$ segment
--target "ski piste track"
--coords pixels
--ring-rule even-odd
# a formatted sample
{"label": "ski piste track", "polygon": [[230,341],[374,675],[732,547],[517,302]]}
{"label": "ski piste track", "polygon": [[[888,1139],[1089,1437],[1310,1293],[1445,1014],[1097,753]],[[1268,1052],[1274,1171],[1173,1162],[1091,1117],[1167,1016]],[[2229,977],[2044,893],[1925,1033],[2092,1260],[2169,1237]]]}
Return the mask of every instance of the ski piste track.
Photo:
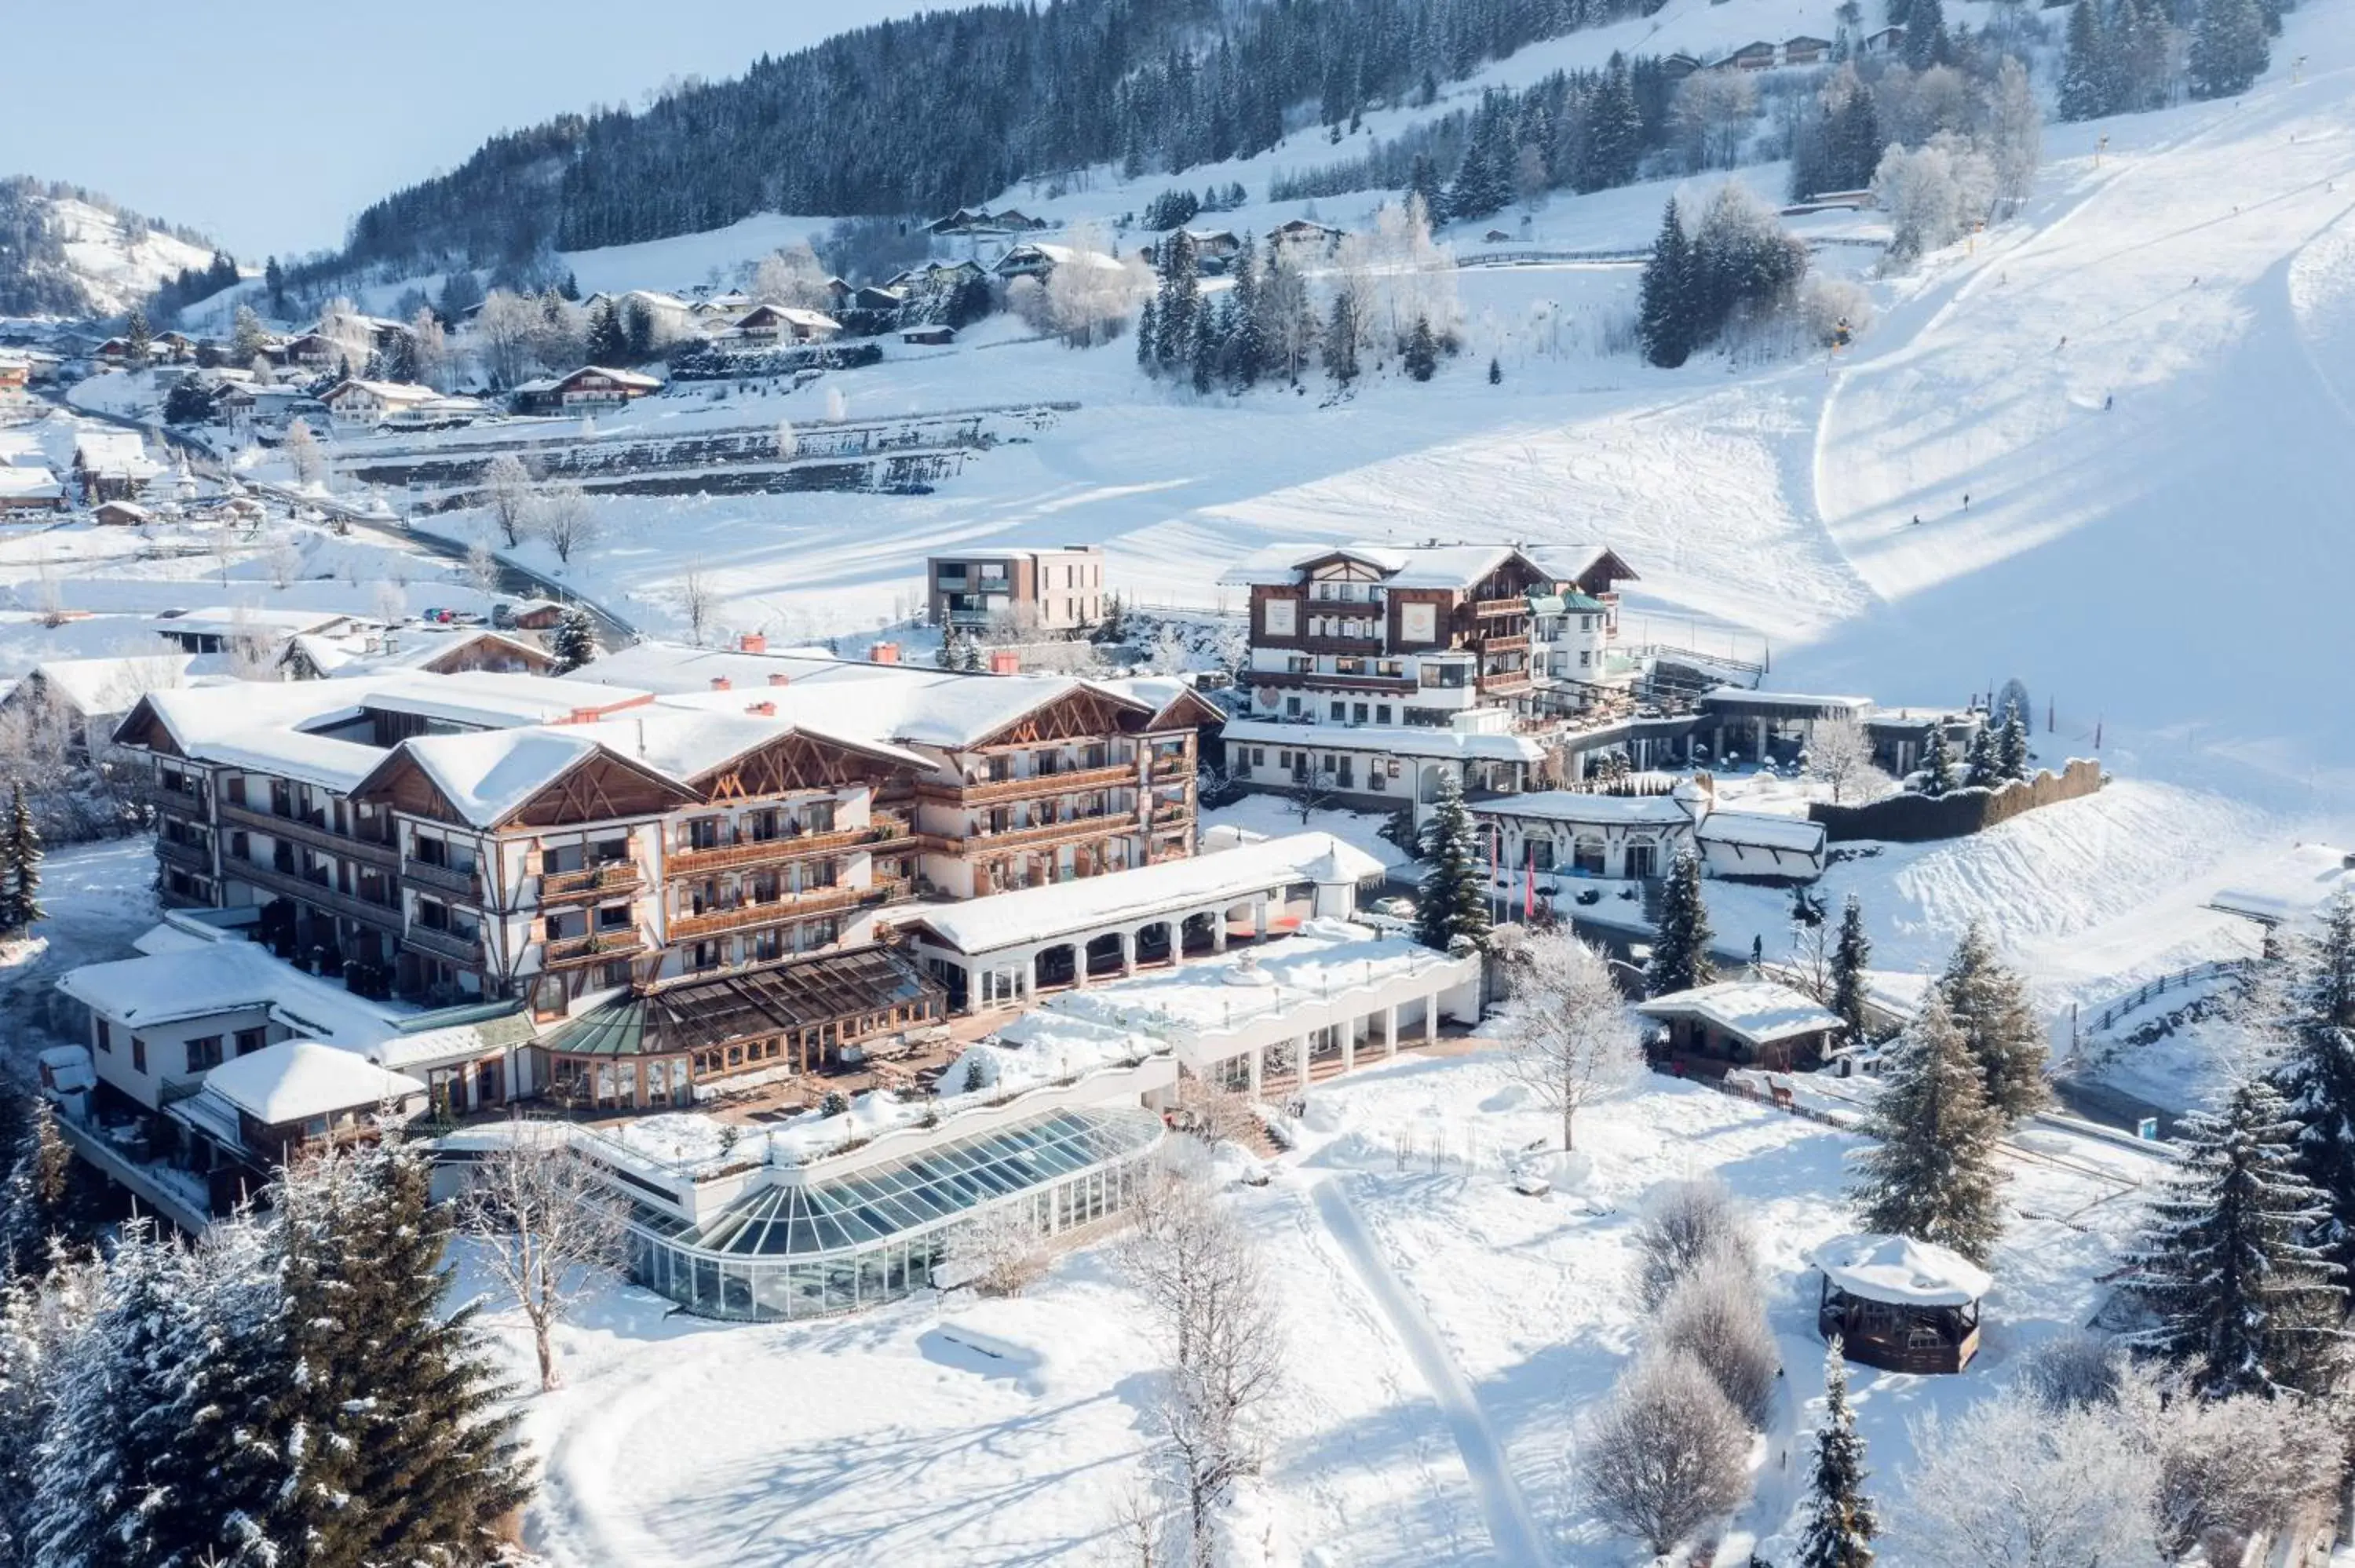
{"label": "ski piste track", "polygon": [[1497,1562],[1506,1568],[1544,1568],[1551,1560],[1495,1434],[1472,1389],[1425,1315],[1381,1255],[1337,1177],[1318,1179],[1312,1192],[1316,1212],[1421,1374],[1455,1440],[1489,1532]]}

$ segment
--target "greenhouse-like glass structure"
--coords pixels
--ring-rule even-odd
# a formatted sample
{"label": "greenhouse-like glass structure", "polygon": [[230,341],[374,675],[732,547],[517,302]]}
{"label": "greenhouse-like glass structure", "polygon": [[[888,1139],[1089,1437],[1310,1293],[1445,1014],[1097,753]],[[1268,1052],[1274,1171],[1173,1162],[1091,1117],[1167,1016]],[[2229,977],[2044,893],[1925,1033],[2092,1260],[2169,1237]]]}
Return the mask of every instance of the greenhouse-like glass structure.
{"label": "greenhouse-like glass structure", "polygon": [[1026,1209],[1039,1235],[1054,1235],[1118,1213],[1132,1204],[1164,1127],[1156,1112],[1130,1107],[1060,1109],[833,1179],[757,1188],[699,1225],[639,1204],[632,1219],[632,1276],[698,1315],[732,1319],[802,1319],[853,1310],[896,1299],[931,1284],[950,1232],[986,1210]]}

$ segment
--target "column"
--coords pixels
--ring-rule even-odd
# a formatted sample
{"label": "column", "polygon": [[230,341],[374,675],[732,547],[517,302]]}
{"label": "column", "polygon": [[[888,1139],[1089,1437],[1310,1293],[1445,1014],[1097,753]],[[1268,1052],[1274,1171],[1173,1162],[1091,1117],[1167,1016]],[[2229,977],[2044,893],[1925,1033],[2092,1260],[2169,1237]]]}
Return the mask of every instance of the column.
{"label": "column", "polygon": [[1135,957],[1137,933],[1134,931],[1123,932],[1120,937],[1120,949],[1123,977],[1134,977],[1136,969]]}
{"label": "column", "polygon": [[1384,1010],[1383,1039],[1385,1057],[1395,1057],[1399,1045],[1399,1031],[1398,1006],[1392,1003]]}
{"label": "column", "polygon": [[1427,998],[1424,1028],[1424,1043],[1427,1047],[1437,1044],[1440,1012],[1440,994],[1434,991]]}
{"label": "column", "polygon": [[1018,998],[1024,1002],[1031,1001],[1035,997],[1037,953],[1032,950],[1026,950],[1021,958],[1018,973],[1016,989]]}
{"label": "column", "polygon": [[1255,1044],[1249,1051],[1249,1094],[1254,1099],[1259,1098],[1263,1091],[1264,1066],[1264,1045]]}
{"label": "column", "polygon": [[1353,1070],[1355,1063],[1357,1033],[1359,1020],[1353,1016],[1344,1023],[1341,1048],[1342,1069],[1345,1074]]}
{"label": "column", "polygon": [[988,972],[977,964],[969,962],[962,969],[965,978],[966,1002],[964,1011],[968,1013],[980,1012],[986,1000],[981,988],[983,977]]}
{"label": "column", "polygon": [[1294,1042],[1296,1057],[1296,1080],[1298,1087],[1305,1092],[1310,1084],[1310,1060],[1313,1044],[1313,1034],[1304,1033]]}
{"label": "column", "polygon": [[1768,722],[1764,717],[1753,719],[1755,740],[1756,761],[1763,767],[1767,756]]}
{"label": "column", "polygon": [[1223,954],[1228,948],[1227,909],[1223,906],[1212,913],[1212,941],[1214,953]]}
{"label": "column", "polygon": [[1262,940],[1269,934],[1269,914],[1270,901],[1263,896],[1253,900],[1253,938]]}
{"label": "column", "polygon": [[1071,945],[1073,957],[1074,989],[1086,990],[1090,984],[1088,954],[1088,942],[1075,938]]}

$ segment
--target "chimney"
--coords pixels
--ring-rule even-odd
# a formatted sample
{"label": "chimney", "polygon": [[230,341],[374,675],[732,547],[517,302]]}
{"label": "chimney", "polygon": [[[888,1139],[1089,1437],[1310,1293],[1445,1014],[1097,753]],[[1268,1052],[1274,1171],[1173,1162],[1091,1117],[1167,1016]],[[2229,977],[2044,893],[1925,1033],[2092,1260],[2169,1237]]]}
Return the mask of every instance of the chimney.
{"label": "chimney", "polygon": [[896,642],[878,641],[871,646],[869,652],[870,662],[879,664],[895,665],[900,663],[900,648]]}
{"label": "chimney", "polygon": [[765,634],[758,632],[748,632],[741,635],[739,641],[739,652],[752,654],[763,654],[766,650]]}
{"label": "chimney", "polygon": [[711,678],[709,685],[711,690],[715,692],[725,692],[731,689],[730,680],[725,676],[716,676]]}
{"label": "chimney", "polygon": [[764,700],[748,705],[746,711],[750,715],[767,717],[774,717],[776,710],[773,702]]}
{"label": "chimney", "polygon": [[773,687],[783,687],[788,684],[789,677],[784,672],[772,672],[768,677],[768,684]]}
{"label": "chimney", "polygon": [[1020,656],[1016,651],[1008,649],[999,649],[991,651],[989,658],[989,673],[996,675],[1009,675],[1020,673]]}

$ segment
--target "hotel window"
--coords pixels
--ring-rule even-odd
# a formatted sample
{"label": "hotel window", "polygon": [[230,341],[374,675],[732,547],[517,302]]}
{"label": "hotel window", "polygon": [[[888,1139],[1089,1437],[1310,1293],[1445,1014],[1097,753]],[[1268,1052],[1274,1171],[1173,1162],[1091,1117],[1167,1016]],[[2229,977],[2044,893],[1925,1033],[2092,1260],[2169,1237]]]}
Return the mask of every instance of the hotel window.
{"label": "hotel window", "polygon": [[94,1018],[95,1040],[98,1049],[101,1052],[111,1054],[112,1049],[112,1030],[109,1022],[102,1018]]}
{"label": "hotel window", "polygon": [[218,1034],[188,1039],[186,1043],[186,1071],[192,1074],[209,1070],[219,1065],[222,1060],[223,1037]]}
{"label": "hotel window", "polygon": [[132,1056],[134,1071],[143,1075],[147,1071],[146,1052],[146,1044],[144,1039],[134,1034],[132,1038]]}
{"label": "hotel window", "polygon": [[1337,700],[1329,704],[1329,716],[1333,722],[1345,722],[1347,715],[1347,705],[1345,702]]}
{"label": "hotel window", "polygon": [[267,1043],[267,1028],[254,1028],[238,1031],[234,1038],[235,1054],[240,1056],[249,1054],[262,1048]]}
{"label": "hotel window", "polygon": [[1375,711],[1375,723],[1387,726],[1392,723],[1392,708],[1391,705],[1377,705]]}
{"label": "hotel window", "polygon": [[1367,703],[1355,703],[1352,708],[1352,722],[1360,725],[1367,723],[1369,717],[1369,708]]}
{"label": "hotel window", "polygon": [[1316,667],[1316,661],[1313,656],[1298,655],[1291,655],[1288,661],[1289,673],[1298,674],[1314,673]]}

